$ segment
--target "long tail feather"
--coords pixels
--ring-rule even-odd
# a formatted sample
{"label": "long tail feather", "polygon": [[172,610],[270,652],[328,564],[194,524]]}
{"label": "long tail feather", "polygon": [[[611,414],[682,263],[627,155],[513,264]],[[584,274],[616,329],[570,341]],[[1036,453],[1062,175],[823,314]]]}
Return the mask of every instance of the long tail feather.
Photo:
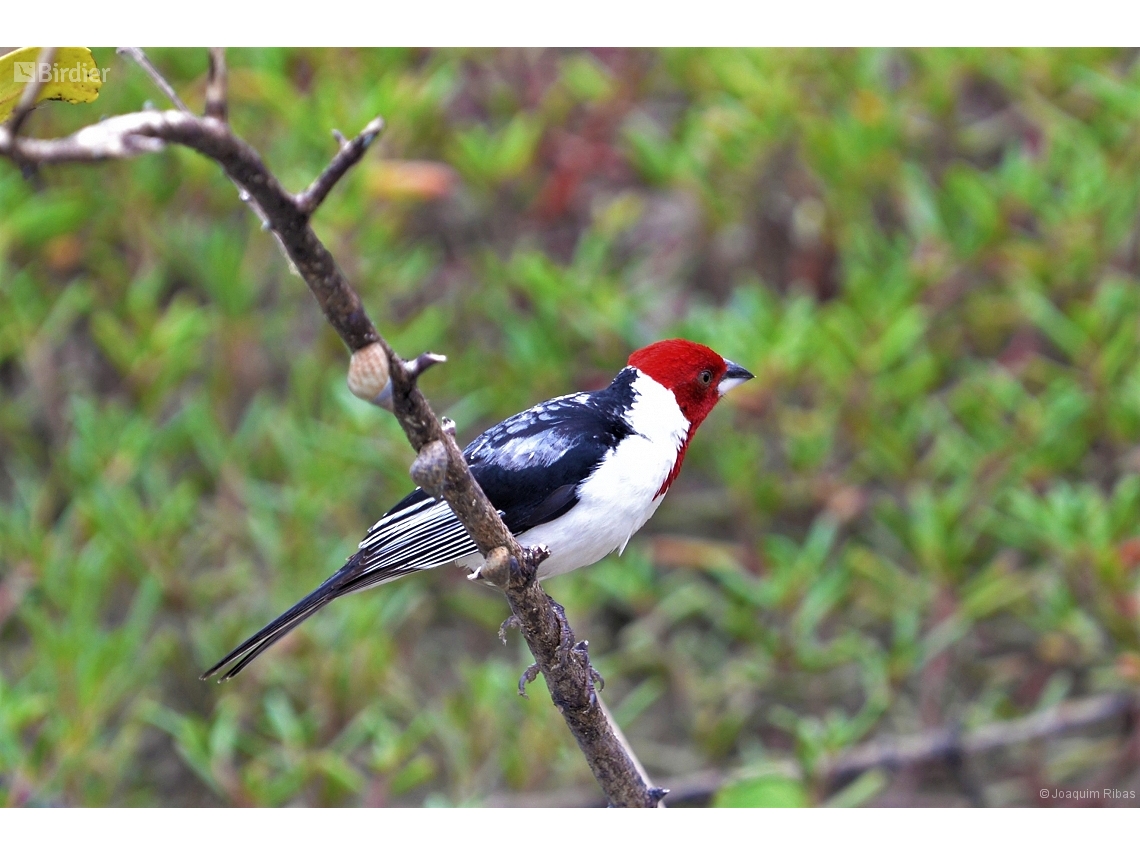
{"label": "long tail feather", "polygon": [[356,589],[362,580],[364,565],[362,553],[358,552],[339,570],[312,592],[288,610],[249,638],[200,676],[202,680],[208,680],[224,669],[229,668],[217,681],[225,682],[237,675],[254,659],[297,626],[333,600]]}
{"label": "long tail feather", "polygon": [[399,503],[369,530],[357,553],[315,590],[287,611],[249,638],[202,675],[201,679],[206,680],[227,669],[218,682],[230,680],[270,646],[331,601],[347,594],[391,581],[418,570],[442,565],[475,553],[475,546],[446,504],[432,499],[420,490],[416,490]]}

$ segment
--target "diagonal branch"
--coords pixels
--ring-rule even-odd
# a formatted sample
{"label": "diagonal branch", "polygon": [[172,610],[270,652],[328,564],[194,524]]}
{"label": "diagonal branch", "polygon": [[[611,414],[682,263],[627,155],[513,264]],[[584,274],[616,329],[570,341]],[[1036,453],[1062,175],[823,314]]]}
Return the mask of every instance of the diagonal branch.
{"label": "diagonal branch", "polygon": [[166,96],[177,109],[185,113],[190,113],[189,109],[180,98],[172,86],[150,61],[140,47],[120,47],[115,50],[118,54],[127,56],[140,65],[155,84]]}
{"label": "diagonal branch", "polygon": [[[596,674],[558,606],[537,584],[536,569],[546,552],[521,548],[471,474],[451,430],[445,430],[415,383],[420,372],[442,360],[432,353],[406,363],[377,332],[360,299],[310,225],[310,217],[340,178],[361,159],[382,128],[382,119],[374,119],[352,142],[343,142],[331,163],[306,191],[294,195],[285,190],[254,149],[236,135],[224,120],[224,67],[212,53],[205,118],[188,113],[172,89],[167,93],[182,111],[144,111],[110,118],[59,140],[22,139],[0,126],[0,156],[35,164],[100,161],[157,151],[170,143],[186,146],[217,162],[239,189],[240,199],[255,211],[314,295],[326,317],[353,354],[349,381],[355,395],[390,406],[418,457],[412,468],[414,480],[431,494],[446,500],[487,561],[484,576],[501,588],[555,700],[611,805],[655,807],[665,792],[651,788],[615,733],[592,687]],[[164,90],[171,88],[140,51],[126,48]],[[358,366],[365,381],[358,389],[352,377]]]}
{"label": "diagonal branch", "polygon": [[852,749],[825,765],[821,776],[831,791],[837,790],[865,771],[877,767],[900,768],[926,762],[951,760],[955,757],[985,754],[1014,744],[1057,736],[1129,713],[1138,707],[1138,697],[1128,693],[1113,693],[1064,702],[1016,720],[989,723],[966,733],[957,728],[940,728],[909,736],[902,736],[863,744]]}
{"label": "diagonal branch", "polygon": [[[21,97],[8,122],[9,133],[14,137],[18,135],[24,123],[35,106],[39,93],[42,88],[43,83],[38,73],[33,75],[31,82],[27,83],[22,92]],[[45,65],[51,66],[57,50],[55,47],[46,47],[41,49],[37,59],[37,70]]]}
{"label": "diagonal branch", "polygon": [[[1122,719],[1120,732],[1124,741],[1136,737],[1140,698],[1133,692],[1115,692],[1063,701],[1056,705],[1015,719],[992,722],[964,732],[955,728],[936,728],[912,735],[885,737],[858,745],[821,764],[815,775],[825,798],[841,790],[864,772],[878,768],[893,771],[921,764],[946,762],[987,755],[1036,740],[1052,740],[1117,719]],[[741,780],[743,772],[718,769],[704,769],[670,780],[670,801],[703,805],[728,783]],[[541,794],[491,794],[483,804],[493,807],[599,807],[596,795],[583,788],[575,787]],[[770,761],[788,777],[797,777],[802,773],[799,764],[789,757],[782,761]]]}

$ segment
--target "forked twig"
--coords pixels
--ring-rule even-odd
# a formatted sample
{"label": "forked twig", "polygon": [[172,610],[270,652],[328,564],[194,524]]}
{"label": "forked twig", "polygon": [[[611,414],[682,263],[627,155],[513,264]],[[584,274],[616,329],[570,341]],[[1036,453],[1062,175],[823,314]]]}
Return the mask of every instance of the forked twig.
{"label": "forked twig", "polygon": [[[330,164],[306,190],[295,195],[286,191],[255,150],[233,132],[225,120],[224,58],[213,53],[207,84],[206,117],[191,114],[164,79],[138,48],[122,49],[140,64],[180,110],[139,112],[110,118],[63,139],[37,140],[22,138],[0,126],[0,156],[35,164],[99,161],[157,151],[172,142],[195,150],[218,163],[279,244],[295,270],[304,279],[331,324],[356,358],[367,352],[370,380],[356,393],[373,402],[390,406],[418,457],[412,469],[414,479],[432,495],[444,497],[486,560],[486,577],[498,580],[555,701],[611,805],[656,807],[664,792],[651,789],[617,736],[595,694],[588,658],[575,651],[572,632],[558,608],[537,583],[536,568],[545,555],[541,550],[524,550],[515,540],[471,474],[454,438],[454,430],[443,427],[415,383],[420,372],[443,359],[431,353],[406,363],[377,332],[357,294],[310,225],[311,216],[339,180],[361,159],[383,128],[382,119],[374,119],[352,141],[342,141]],[[386,396],[378,386],[386,372],[391,386]]]}

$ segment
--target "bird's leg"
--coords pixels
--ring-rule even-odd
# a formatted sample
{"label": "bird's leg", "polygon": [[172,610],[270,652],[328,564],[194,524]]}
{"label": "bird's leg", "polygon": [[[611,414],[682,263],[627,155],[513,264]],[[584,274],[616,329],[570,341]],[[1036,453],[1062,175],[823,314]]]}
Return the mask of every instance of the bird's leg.
{"label": "bird's leg", "polygon": [[522,698],[529,699],[528,695],[525,688],[527,684],[534,681],[540,672],[540,666],[536,663],[532,663],[524,672],[520,678],[518,684],[518,693]]}
{"label": "bird's leg", "polygon": [[[518,692],[521,697],[529,699],[525,688],[527,684],[534,681],[540,672],[540,666],[536,662],[528,666],[520,678],[518,684]],[[503,644],[507,643],[506,633],[511,628],[522,630],[521,622],[513,613],[503,621],[499,628],[498,635]]]}
{"label": "bird's leg", "polygon": [[589,640],[582,640],[574,645],[572,649],[573,653],[578,656],[589,673],[591,683],[597,686],[599,690],[604,690],[605,682],[602,676],[593,666],[589,659],[588,652]]}
{"label": "bird's leg", "polygon": [[562,605],[550,598],[551,605],[559,623],[560,631],[560,638],[559,651],[561,659],[565,663],[570,655],[575,656],[587,671],[590,682],[590,693],[592,697],[595,684],[600,689],[604,689],[604,679],[598,671],[591,664],[588,654],[588,639],[577,642]]}
{"label": "bird's leg", "polygon": [[596,669],[590,664],[588,653],[589,640],[576,641],[573,631],[569,623],[563,606],[551,598],[550,603],[559,623],[560,631],[560,637],[559,652],[564,662],[571,653],[577,657],[588,670],[592,683],[597,684],[604,689],[604,680]]}
{"label": "bird's leg", "polygon": [[559,645],[559,650],[560,658],[564,661],[575,644],[575,636],[566,616],[565,611],[563,606],[548,596],[549,601],[558,621],[560,638]]}
{"label": "bird's leg", "polygon": [[512,614],[503,621],[498,631],[498,636],[504,645],[507,643],[507,631],[512,628],[521,630],[521,624],[516,615]]}

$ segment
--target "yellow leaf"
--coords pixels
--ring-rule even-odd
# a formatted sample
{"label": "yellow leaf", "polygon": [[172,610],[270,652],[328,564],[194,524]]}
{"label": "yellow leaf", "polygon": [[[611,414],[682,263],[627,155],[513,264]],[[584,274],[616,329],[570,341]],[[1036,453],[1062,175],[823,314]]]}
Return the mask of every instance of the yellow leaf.
{"label": "yellow leaf", "polygon": [[71,103],[85,103],[94,101],[104,80],[103,72],[96,66],[90,50],[83,47],[58,48],[50,67],[41,67],[37,64],[42,48],[28,47],[0,56],[0,121],[5,121],[14,110],[26,85],[38,76],[44,78],[36,100],[62,100]]}

